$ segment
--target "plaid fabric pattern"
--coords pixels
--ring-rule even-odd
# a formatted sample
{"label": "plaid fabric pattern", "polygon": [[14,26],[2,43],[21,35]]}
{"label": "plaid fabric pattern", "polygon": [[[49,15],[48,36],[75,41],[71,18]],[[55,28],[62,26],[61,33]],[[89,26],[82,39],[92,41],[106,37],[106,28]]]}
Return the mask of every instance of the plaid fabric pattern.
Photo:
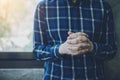
{"label": "plaid fabric pattern", "polygon": [[[103,69],[104,61],[107,60],[112,59],[116,52],[116,43],[114,27],[114,23],[112,11],[110,5],[106,2],[102,0],[77,0],[77,4],[72,3],[72,0],[44,0],[39,3],[36,10],[35,14],[34,23],[34,48],[33,52],[37,59],[44,62],[44,70],[45,68],[44,76],[43,80],[104,80],[104,73]],[[93,52],[75,56],[67,55],[60,55],[59,52],[59,46],[66,41],[68,35],[67,33],[68,31],[77,32],[84,32],[88,34],[91,41],[93,42],[94,46],[94,50]]]}

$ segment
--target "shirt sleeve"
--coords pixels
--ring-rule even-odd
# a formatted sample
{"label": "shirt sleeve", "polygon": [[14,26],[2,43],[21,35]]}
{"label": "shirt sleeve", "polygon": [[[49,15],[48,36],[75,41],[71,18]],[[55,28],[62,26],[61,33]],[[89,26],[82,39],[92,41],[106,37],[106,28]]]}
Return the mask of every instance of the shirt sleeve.
{"label": "shirt sleeve", "polygon": [[45,16],[45,9],[42,5],[42,3],[37,6],[34,18],[34,38],[33,42],[34,44],[33,49],[34,47],[33,52],[33,53],[37,59],[37,60],[41,60],[44,61],[49,60],[60,59],[61,57],[61,55],[59,53],[59,48],[60,44],[52,45],[50,45],[46,42],[48,41],[47,38],[46,32],[45,27],[46,29]]}
{"label": "shirt sleeve", "polygon": [[104,22],[106,24],[102,26],[104,26],[103,38],[101,39],[105,42],[103,43],[93,42],[94,48],[94,54],[97,59],[104,60],[108,60],[112,59],[115,55],[117,50],[117,46],[116,35],[115,31],[114,27],[115,29],[114,23],[112,10],[110,7],[109,10],[106,11],[106,18]]}

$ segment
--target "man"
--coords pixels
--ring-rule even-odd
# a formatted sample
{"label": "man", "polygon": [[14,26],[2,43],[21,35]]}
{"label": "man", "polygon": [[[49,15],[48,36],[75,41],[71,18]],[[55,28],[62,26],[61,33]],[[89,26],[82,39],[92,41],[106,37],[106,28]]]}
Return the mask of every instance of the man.
{"label": "man", "polygon": [[114,24],[112,12],[111,8],[108,3],[103,0],[42,0],[38,5],[35,13],[34,28],[34,49],[33,53],[35,54],[36,58],[42,61],[44,61],[44,69],[45,71],[43,80],[104,80],[104,72],[103,68],[104,62],[105,60],[109,60],[113,58],[116,52],[116,44],[114,28]]}

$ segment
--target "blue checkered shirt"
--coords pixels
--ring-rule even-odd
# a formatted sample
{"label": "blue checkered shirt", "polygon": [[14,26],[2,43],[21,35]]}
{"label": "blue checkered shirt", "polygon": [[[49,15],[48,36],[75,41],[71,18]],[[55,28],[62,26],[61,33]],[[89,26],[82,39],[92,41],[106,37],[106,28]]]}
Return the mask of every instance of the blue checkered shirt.
{"label": "blue checkered shirt", "polygon": [[[43,80],[104,80],[104,73],[103,69],[104,61],[107,60],[112,59],[116,52],[116,41],[115,37],[114,24],[112,12],[110,5],[106,2],[102,0],[77,0],[77,3],[72,3],[72,0],[42,0],[38,5],[36,9],[34,21],[34,48],[33,52],[37,59],[44,62],[44,75]],[[80,55],[73,56],[69,55],[60,55],[59,50],[60,45],[65,42],[68,36],[67,32],[69,31],[76,32],[83,32],[89,35],[89,39],[93,42],[94,47],[94,51]]]}

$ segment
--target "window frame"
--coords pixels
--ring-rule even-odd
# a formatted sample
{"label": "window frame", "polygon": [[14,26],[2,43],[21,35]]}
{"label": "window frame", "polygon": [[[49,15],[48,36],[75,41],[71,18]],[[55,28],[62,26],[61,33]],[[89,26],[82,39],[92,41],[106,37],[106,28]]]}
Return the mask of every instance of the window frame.
{"label": "window frame", "polygon": [[37,61],[33,53],[31,52],[0,52],[0,68],[43,68],[43,63],[41,61]]}

